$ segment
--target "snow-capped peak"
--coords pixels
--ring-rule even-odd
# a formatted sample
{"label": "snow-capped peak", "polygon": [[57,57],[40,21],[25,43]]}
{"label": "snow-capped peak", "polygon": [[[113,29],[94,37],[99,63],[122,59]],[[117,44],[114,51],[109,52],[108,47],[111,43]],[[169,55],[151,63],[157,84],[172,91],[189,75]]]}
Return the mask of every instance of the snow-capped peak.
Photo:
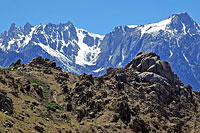
{"label": "snow-capped peak", "polygon": [[157,23],[155,23],[144,25],[127,25],[128,28],[135,28],[141,32],[141,38],[145,33],[148,34],[153,34],[151,35],[157,34],[160,32],[158,31],[163,31],[169,33],[173,35],[178,34],[176,33],[184,35],[188,33],[191,35],[193,35],[194,31],[196,33],[200,33],[200,31],[199,24],[198,24],[192,20],[192,18],[187,14],[189,13],[181,13],[179,14],[175,14],[171,16],[164,20]]}
{"label": "snow-capped peak", "polygon": [[[71,22],[69,22],[65,24],[59,24],[59,25],[48,23],[50,24],[44,24],[33,26],[31,24],[27,23],[24,27],[24,28],[16,26],[14,23],[11,26],[11,27],[8,32],[5,32],[0,38],[0,48],[4,51],[14,51],[21,54],[28,44],[28,48],[35,47],[33,46],[38,46],[51,56],[56,58],[62,62],[64,64],[68,62],[72,63],[73,62],[78,65],[84,66],[85,65],[95,65],[97,59],[100,52],[100,46],[99,46],[104,37],[103,35],[95,34],[96,33],[91,33],[83,29],[76,28]],[[9,38],[5,40],[7,41],[1,41],[5,38]]]}
{"label": "snow-capped peak", "polygon": [[141,34],[141,38],[146,32],[146,34],[157,33],[162,30],[163,31],[167,30],[169,26],[170,25],[173,18],[173,16],[170,17],[164,20],[157,23],[155,23],[144,25],[127,25],[128,28],[137,28],[135,29],[140,30]]}

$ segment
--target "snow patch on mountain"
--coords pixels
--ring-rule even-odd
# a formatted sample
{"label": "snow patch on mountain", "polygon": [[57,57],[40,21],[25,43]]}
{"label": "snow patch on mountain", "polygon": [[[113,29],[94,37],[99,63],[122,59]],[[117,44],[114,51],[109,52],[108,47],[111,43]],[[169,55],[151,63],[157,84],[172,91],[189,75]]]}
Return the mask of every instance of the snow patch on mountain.
{"label": "snow patch on mountain", "polygon": [[172,49],[171,51],[170,49],[170,54],[169,58],[171,58],[173,55]]}
{"label": "snow patch on mountain", "polygon": [[200,34],[200,23],[199,25],[198,23],[196,28]]}
{"label": "snow patch on mountain", "polygon": [[23,47],[27,45],[28,45],[31,40],[34,33],[39,26],[34,26],[33,28],[32,26],[30,33],[27,35],[22,37],[24,37],[25,38],[23,43],[22,46]]}
{"label": "snow patch on mountain", "polygon": [[134,28],[138,27],[138,25],[127,25],[128,28]]}
{"label": "snow patch on mountain", "polygon": [[125,53],[123,49],[122,51],[121,58],[123,59],[121,61],[118,65],[118,67],[122,67],[122,63],[124,62],[125,58]]}
{"label": "snow patch on mountain", "polygon": [[106,68],[100,68],[93,71],[93,72],[97,73],[104,70]]}
{"label": "snow patch on mountain", "polygon": [[112,55],[111,57],[110,55],[108,60],[110,61],[112,59]]}
{"label": "snow patch on mountain", "polygon": [[58,51],[53,49],[49,46],[47,46],[41,43],[35,43],[33,44],[38,45],[49,54],[54,57],[58,58],[61,62],[65,63],[68,62],[72,62],[72,61],[68,59],[68,58]]}
{"label": "snow patch on mountain", "polygon": [[183,55],[186,61],[189,63],[189,61],[187,57],[186,57],[184,53],[183,54]]}
{"label": "snow patch on mountain", "polygon": [[169,17],[169,18],[158,23],[148,24],[149,25],[140,26],[139,28],[141,31],[141,37],[146,33],[150,34],[151,33],[156,33],[160,31],[160,30],[164,30],[162,31],[166,30],[168,24],[169,25],[171,23],[172,19],[172,17]]}
{"label": "snow patch on mountain", "polygon": [[176,39],[177,44],[178,48],[180,47],[179,40],[180,39]]}
{"label": "snow patch on mountain", "polygon": [[[100,43],[100,40],[98,44],[98,45],[91,46],[91,47],[84,43],[83,41],[86,35],[86,34],[83,33],[87,31],[85,31],[82,29],[80,29],[76,28],[77,35],[78,39],[77,43],[79,47],[78,55],[76,57],[75,63],[82,66],[87,65],[95,65],[97,59],[99,54],[101,51],[99,47],[98,47]],[[97,34],[89,33],[88,31],[88,34],[94,38],[100,38],[98,39],[102,40],[104,36],[103,36]]]}
{"label": "snow patch on mountain", "polygon": [[185,24],[181,22],[183,26],[183,33],[186,34],[187,34],[186,29],[186,28]]}
{"label": "snow patch on mountain", "polygon": [[103,39],[105,35],[102,35],[89,32],[85,30],[81,29],[82,30],[88,33],[90,37],[91,36],[95,38],[99,38],[101,41]]}

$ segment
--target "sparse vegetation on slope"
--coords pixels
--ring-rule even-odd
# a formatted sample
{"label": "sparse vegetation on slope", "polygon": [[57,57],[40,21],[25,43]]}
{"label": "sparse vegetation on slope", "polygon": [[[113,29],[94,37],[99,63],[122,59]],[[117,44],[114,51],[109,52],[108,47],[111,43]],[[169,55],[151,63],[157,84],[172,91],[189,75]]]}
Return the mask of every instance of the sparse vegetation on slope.
{"label": "sparse vegetation on slope", "polygon": [[160,60],[159,56],[154,53],[140,53],[124,68],[109,68],[106,74],[100,77],[94,77],[91,75],[83,74],[79,76],[61,71],[60,67],[56,66],[55,62],[40,57],[33,59],[29,64],[21,64],[18,61],[10,66],[9,69],[0,69],[0,128],[2,132],[59,132],[63,133],[78,132],[141,132],[145,133],[150,132],[186,132],[200,132],[200,93],[193,91],[190,85],[185,86],[172,71],[170,65],[166,62]]}

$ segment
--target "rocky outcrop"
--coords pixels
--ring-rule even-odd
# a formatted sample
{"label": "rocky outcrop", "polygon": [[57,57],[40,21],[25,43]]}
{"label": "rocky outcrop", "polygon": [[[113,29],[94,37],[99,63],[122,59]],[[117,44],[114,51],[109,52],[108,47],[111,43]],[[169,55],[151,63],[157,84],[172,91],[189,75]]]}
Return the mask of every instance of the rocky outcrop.
{"label": "rocky outcrop", "polygon": [[49,68],[54,68],[60,71],[62,70],[61,67],[57,67],[56,64],[57,63],[53,60],[54,61],[50,61],[50,60],[46,58],[47,59],[44,59],[40,56],[39,56],[35,58],[27,64],[29,65],[27,66],[37,67],[41,66]]}
{"label": "rocky outcrop", "polygon": [[172,71],[170,66],[168,62],[160,60],[160,57],[154,53],[148,53],[148,54],[140,52],[130,63],[125,66],[125,69],[135,70],[139,72],[140,73],[139,77],[149,82],[150,80],[154,82],[167,82],[171,84],[172,85],[178,84],[180,81],[177,76]]}
{"label": "rocky outcrop", "polygon": [[28,71],[32,71],[33,69],[35,70],[44,69],[43,72],[47,74],[52,74],[51,69],[51,68],[55,69],[59,71],[62,71],[62,68],[56,65],[56,62],[54,60],[50,61],[49,59],[45,58],[45,59],[40,56],[37,57],[33,59],[27,64],[21,64],[21,59],[17,60],[16,62],[11,64],[9,67],[9,68],[21,70]]}
{"label": "rocky outcrop", "polygon": [[16,67],[21,65],[21,59],[17,60],[14,64],[13,62],[9,67]]}
{"label": "rocky outcrop", "polygon": [[13,112],[13,104],[12,99],[6,96],[5,94],[1,93],[0,94],[0,111],[5,112],[9,113],[7,114],[12,114]]}

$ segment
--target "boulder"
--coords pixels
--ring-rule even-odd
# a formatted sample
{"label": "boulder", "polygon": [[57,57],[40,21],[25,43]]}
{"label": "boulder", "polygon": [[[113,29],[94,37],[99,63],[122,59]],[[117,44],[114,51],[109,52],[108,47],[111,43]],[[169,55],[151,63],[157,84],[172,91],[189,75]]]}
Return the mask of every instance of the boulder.
{"label": "boulder", "polygon": [[169,85],[168,82],[169,81],[165,78],[159,75],[152,72],[144,72],[138,75],[138,76],[141,81],[150,82],[158,82],[162,84],[166,84]]}
{"label": "boulder", "polygon": [[52,73],[51,69],[48,68],[43,71],[45,74],[53,74],[53,71]]}
{"label": "boulder", "polygon": [[69,77],[70,76],[66,73],[59,73],[55,75],[55,78],[58,83],[62,84],[64,82],[62,81],[67,81]]}
{"label": "boulder", "polygon": [[4,84],[5,86],[7,84],[6,80],[1,76],[0,77],[0,83]]}
{"label": "boulder", "polygon": [[53,61],[50,61],[48,64],[47,62],[47,67],[56,68],[56,63],[53,59]]}
{"label": "boulder", "polygon": [[63,95],[64,94],[65,94],[69,92],[68,86],[66,85],[62,85],[61,87]]}
{"label": "boulder", "polygon": [[150,128],[148,124],[145,123],[144,120],[143,120],[139,117],[134,117],[129,125],[129,127],[133,132],[137,133],[141,132],[142,133],[146,133],[150,132]]}
{"label": "boulder", "polygon": [[127,83],[127,75],[123,73],[119,73],[121,74],[116,74],[115,77],[116,80],[122,82]]}
{"label": "boulder", "polygon": [[125,101],[119,101],[117,105],[117,107],[116,112],[119,113],[120,117],[120,119],[124,122],[122,123],[128,124],[130,122],[131,118],[131,111],[127,102]]}
{"label": "boulder", "polygon": [[139,52],[141,53],[138,53],[136,57],[129,63],[125,66],[125,69],[138,69],[141,70],[139,71],[144,70],[154,63],[155,63],[156,60],[160,60],[160,57],[153,52],[149,53],[145,53]]}
{"label": "boulder", "polygon": [[43,133],[45,131],[44,128],[37,125],[33,128],[36,130],[41,133]]}
{"label": "boulder", "polygon": [[116,68],[109,67],[107,70],[107,74],[114,74],[116,72],[115,69]]}
{"label": "boulder", "polygon": [[76,111],[77,117],[77,119],[80,123],[81,121],[85,116],[85,110],[81,109],[77,109]]}
{"label": "boulder", "polygon": [[37,57],[33,59],[33,60],[28,63],[28,65],[34,67],[38,65],[41,65],[45,63],[45,59],[44,59],[40,56]]}
{"label": "boulder", "polygon": [[89,82],[91,82],[93,84],[94,83],[94,79],[92,75],[90,75],[92,74],[88,75],[84,73],[81,75],[80,76],[80,80],[82,81],[83,80]]}
{"label": "boulder", "polygon": [[69,102],[66,106],[66,110],[67,112],[71,112],[73,109],[71,102],[70,104]]}
{"label": "boulder", "polygon": [[4,112],[8,112],[8,114],[12,114],[13,112],[13,104],[12,99],[11,99],[4,94],[2,93],[0,93],[0,110]]}
{"label": "boulder", "polygon": [[43,98],[43,90],[40,86],[36,85],[34,85],[33,88],[37,94],[40,98]]}
{"label": "boulder", "polygon": [[[160,57],[154,53],[141,53],[137,55],[130,63],[125,66],[125,69],[128,69],[135,70],[141,73],[146,73],[139,76],[146,77],[144,78],[148,81],[150,81],[150,78],[154,77],[153,78],[152,80],[159,81],[159,82],[167,79],[170,83],[179,83],[177,76],[173,73],[170,66],[168,62],[160,60]],[[151,72],[155,74],[153,75],[149,73],[148,74],[145,72]],[[162,76],[163,78],[159,77]],[[163,79],[164,78],[166,79]]]}
{"label": "boulder", "polygon": [[141,72],[143,72],[147,71],[148,68],[156,63],[156,62],[155,58],[149,58],[151,57],[147,58],[146,58],[142,60],[141,65]]}

